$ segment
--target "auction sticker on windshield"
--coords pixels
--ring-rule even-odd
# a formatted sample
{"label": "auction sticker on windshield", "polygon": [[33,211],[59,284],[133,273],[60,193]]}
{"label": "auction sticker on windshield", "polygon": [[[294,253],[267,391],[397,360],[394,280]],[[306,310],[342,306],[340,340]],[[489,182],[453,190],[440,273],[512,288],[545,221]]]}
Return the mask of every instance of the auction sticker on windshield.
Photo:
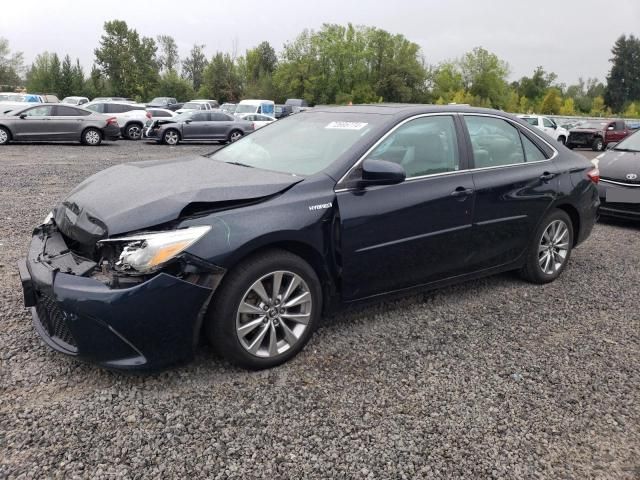
{"label": "auction sticker on windshield", "polygon": [[328,129],[332,129],[355,130],[360,130],[365,127],[369,123],[363,122],[351,122],[339,121],[335,121],[330,123],[324,128]]}

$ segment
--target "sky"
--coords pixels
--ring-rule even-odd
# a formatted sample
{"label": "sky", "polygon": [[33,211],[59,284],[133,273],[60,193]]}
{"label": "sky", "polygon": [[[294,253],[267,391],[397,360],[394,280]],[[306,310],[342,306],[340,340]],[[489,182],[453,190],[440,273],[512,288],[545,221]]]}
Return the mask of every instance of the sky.
{"label": "sky", "polygon": [[374,26],[399,34],[420,45],[427,63],[434,64],[459,57],[479,45],[494,53],[509,64],[511,80],[530,75],[538,64],[558,75],[558,81],[568,84],[575,83],[579,77],[605,79],[610,67],[611,47],[620,34],[640,35],[640,0],[617,0],[613,2],[586,0],[549,1],[495,0],[384,0],[365,1],[343,0],[183,0],[141,0],[97,2],[62,0],[22,0],[18,2],[3,2],[0,17],[0,36],[8,39],[12,50],[23,51],[26,65],[31,63],[36,55],[46,50],[79,59],[87,71],[93,63],[93,51],[98,45],[105,20],[122,19],[144,36],[170,35],[174,37],[184,58],[194,43],[205,44],[208,56],[217,51],[241,53],[267,39],[278,53],[285,43],[294,39],[305,28],[318,29],[325,23],[332,23]]}

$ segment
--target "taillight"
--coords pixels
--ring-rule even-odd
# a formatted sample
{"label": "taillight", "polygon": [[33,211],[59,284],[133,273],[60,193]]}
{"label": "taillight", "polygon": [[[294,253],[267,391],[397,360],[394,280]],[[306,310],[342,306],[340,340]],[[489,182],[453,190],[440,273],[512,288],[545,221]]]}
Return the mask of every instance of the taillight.
{"label": "taillight", "polygon": [[598,184],[600,180],[600,173],[598,168],[593,168],[586,174],[593,183]]}
{"label": "taillight", "polygon": [[110,125],[116,124],[117,126],[117,118],[115,117],[111,117],[107,119],[106,124],[107,126]]}
{"label": "taillight", "polygon": [[256,125],[253,121],[252,123],[252,126],[255,131],[256,129]]}

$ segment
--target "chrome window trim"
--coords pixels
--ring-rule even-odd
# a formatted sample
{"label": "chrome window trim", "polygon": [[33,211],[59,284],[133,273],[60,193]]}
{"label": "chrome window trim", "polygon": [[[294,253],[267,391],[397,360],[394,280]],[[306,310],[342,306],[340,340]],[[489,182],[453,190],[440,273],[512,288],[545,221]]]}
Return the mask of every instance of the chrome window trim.
{"label": "chrome window trim", "polygon": [[600,182],[613,184],[628,187],[640,187],[640,184],[630,184],[607,179],[600,178]]}
{"label": "chrome window trim", "polygon": [[[340,186],[351,173],[355,169],[363,162],[365,158],[392,134],[397,129],[406,123],[419,118],[434,116],[448,116],[455,117],[456,115],[465,116],[480,116],[496,118],[507,122],[513,125],[520,134],[518,127],[523,127],[523,125],[508,118],[498,115],[485,113],[445,112],[434,112],[414,115],[397,124],[370,147],[337,182],[334,191],[336,193],[354,190],[354,187],[349,188]],[[558,150],[551,144],[531,129],[527,128],[527,131],[545,144],[552,150],[553,154],[548,158],[536,161],[486,167],[464,169],[419,176],[405,179],[404,183],[422,179],[468,172],[481,171],[535,164],[551,161],[559,155]]]}

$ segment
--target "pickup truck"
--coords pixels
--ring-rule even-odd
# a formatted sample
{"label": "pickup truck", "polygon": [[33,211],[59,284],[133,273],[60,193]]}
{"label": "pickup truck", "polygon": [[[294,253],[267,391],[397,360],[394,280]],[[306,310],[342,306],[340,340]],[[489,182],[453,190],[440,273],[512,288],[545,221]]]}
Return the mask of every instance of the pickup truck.
{"label": "pickup truck", "polygon": [[566,129],[556,124],[557,123],[548,117],[537,115],[521,115],[519,117],[531,125],[536,127],[562,144],[566,144],[569,133]]}
{"label": "pickup truck", "polygon": [[570,130],[566,146],[569,148],[582,147],[590,148],[595,151],[603,151],[609,143],[617,143],[629,135],[631,131],[623,120],[610,121],[612,120],[602,120],[591,120],[584,123],[577,127]]}

